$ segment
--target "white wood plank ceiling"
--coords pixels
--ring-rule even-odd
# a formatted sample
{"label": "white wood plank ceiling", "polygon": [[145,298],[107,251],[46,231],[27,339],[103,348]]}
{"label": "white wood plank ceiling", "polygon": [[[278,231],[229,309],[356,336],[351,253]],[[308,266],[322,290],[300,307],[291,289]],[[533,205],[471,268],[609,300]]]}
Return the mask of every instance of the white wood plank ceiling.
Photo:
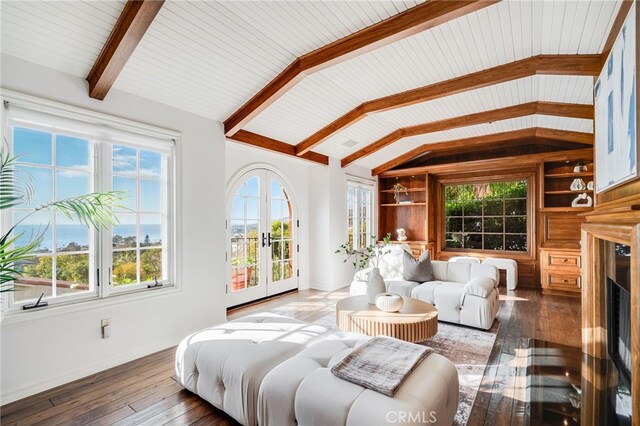
{"label": "white wood plank ceiling", "polygon": [[[536,75],[458,94],[411,106],[369,115],[358,122],[333,136],[314,150],[336,158],[342,158],[354,151],[392,132],[396,129],[474,113],[497,109],[529,102],[540,101],[586,104],[592,104],[593,78],[588,76],[570,76]],[[343,145],[348,140],[357,141],[358,145],[348,148]],[[364,158],[359,164],[364,165]]]}
{"label": "white wood plank ceiling", "polygon": [[[170,1],[166,2],[113,87],[223,122],[297,57],[419,4],[421,0],[389,1]],[[600,54],[621,2],[602,0],[526,1],[505,1],[312,74],[294,87],[243,128],[294,145],[362,102],[540,54]],[[1,52],[85,78],[123,8],[123,1],[41,1],[25,2],[3,1],[1,5]],[[335,135],[314,150],[340,158],[401,127],[537,100],[591,104],[591,77],[534,76],[371,116]],[[421,144],[532,126],[591,131],[591,121],[533,116],[408,138],[356,162],[372,168]],[[350,149],[342,145],[348,139],[359,143]]]}
{"label": "white wood plank ceiling", "polygon": [[16,57],[83,78],[87,76],[125,5],[125,1],[93,1],[89,2],[71,1],[58,1],[54,2],[40,1],[1,1],[0,6],[1,41],[0,46],[2,53]]}

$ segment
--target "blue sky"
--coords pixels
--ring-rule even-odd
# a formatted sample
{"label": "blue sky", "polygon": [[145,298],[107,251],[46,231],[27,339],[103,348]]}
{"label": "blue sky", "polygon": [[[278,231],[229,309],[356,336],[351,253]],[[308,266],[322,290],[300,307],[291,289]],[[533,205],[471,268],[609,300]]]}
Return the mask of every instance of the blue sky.
{"label": "blue sky", "polygon": [[[244,219],[246,210],[246,219],[260,219],[260,213],[259,199],[260,195],[260,182],[257,176],[249,179],[239,187],[233,199],[231,209],[231,219]],[[271,218],[276,219],[287,218],[289,215],[286,196],[280,183],[273,178],[271,181]]]}
{"label": "blue sky", "polygon": [[[32,176],[35,193],[31,206],[83,194],[90,192],[89,140],[63,135],[55,135],[55,160],[53,156],[54,140],[52,133],[36,130],[16,127],[13,134],[14,154],[21,156],[20,161],[26,164],[19,167]],[[162,185],[161,181],[162,157],[160,153],[122,146],[113,145],[113,189],[125,191],[130,195],[122,205],[135,211],[138,202],[135,177],[139,161],[140,183],[140,210],[144,212],[160,212],[162,203]],[[53,166],[54,162],[57,167],[66,167],[56,171],[56,194],[52,193],[54,169],[39,166]],[[147,219],[148,224],[156,221]]]}

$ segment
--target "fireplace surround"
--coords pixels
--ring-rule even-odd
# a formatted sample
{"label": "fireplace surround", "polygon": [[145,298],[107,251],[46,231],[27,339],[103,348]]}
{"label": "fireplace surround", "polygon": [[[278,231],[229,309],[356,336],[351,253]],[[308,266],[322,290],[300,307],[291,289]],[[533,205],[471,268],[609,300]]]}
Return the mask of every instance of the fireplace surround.
{"label": "fireplace surround", "polygon": [[607,299],[606,307],[607,313],[607,343],[608,355],[624,383],[629,387],[631,382],[631,319],[630,262],[631,248],[626,245],[604,241],[604,252],[613,252],[604,258],[606,262],[615,262],[611,265],[604,264],[604,272],[607,285],[605,290]]}
{"label": "fireplace surround", "polygon": [[585,262],[583,270],[582,317],[582,347],[585,358],[582,368],[582,393],[581,416],[583,425],[640,425],[640,205],[634,201],[630,203],[614,203],[586,215],[586,221],[582,226],[582,249]]}

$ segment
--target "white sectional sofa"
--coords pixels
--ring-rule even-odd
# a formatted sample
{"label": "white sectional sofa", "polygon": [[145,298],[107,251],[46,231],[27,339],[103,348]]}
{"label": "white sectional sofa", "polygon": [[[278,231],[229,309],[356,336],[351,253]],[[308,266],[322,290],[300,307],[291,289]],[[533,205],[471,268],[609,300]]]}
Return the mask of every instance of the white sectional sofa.
{"label": "white sectional sofa", "polygon": [[[417,299],[433,304],[438,310],[438,319],[442,321],[461,324],[483,329],[491,328],[499,308],[499,297],[497,288],[499,280],[499,273],[495,265],[461,262],[432,261],[434,280],[422,283],[404,280],[402,272],[403,268],[403,251],[410,251],[408,246],[402,245],[392,246],[392,252],[384,256],[379,267],[387,288],[387,292]],[[367,268],[356,273],[350,287],[350,295],[359,295],[366,294],[368,275],[371,269]]]}
{"label": "white sectional sofa", "polygon": [[[444,357],[435,353],[430,354],[411,372],[392,398],[338,378],[330,372],[330,367],[339,362],[357,346],[367,341],[370,337],[347,333],[335,333],[324,327],[275,314],[265,313],[252,315],[190,334],[177,347],[175,366],[178,380],[184,386],[226,413],[244,426],[347,425],[422,424],[451,425],[458,407],[459,389],[458,374],[454,364]],[[410,421],[398,422],[398,413],[411,414]]]}

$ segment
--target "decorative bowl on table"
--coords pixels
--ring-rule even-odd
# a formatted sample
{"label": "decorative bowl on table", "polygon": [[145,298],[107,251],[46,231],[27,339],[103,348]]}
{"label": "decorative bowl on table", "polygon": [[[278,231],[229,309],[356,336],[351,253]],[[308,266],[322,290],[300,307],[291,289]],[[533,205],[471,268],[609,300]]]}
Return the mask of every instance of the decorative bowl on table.
{"label": "decorative bowl on table", "polygon": [[382,293],[377,295],[375,299],[375,303],[376,307],[382,311],[389,312],[396,312],[400,310],[403,306],[404,302],[401,296],[393,294],[386,293]]}

